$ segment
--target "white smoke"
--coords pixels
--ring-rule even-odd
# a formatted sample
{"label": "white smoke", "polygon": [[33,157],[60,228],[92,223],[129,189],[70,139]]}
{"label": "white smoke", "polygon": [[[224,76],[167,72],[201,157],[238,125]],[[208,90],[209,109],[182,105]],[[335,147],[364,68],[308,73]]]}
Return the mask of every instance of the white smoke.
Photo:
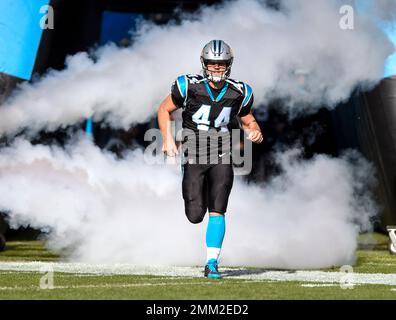
{"label": "white smoke", "polygon": [[[3,150],[0,155],[0,200],[1,208],[12,212],[9,217],[11,226],[27,225],[47,230],[50,248],[60,251],[68,260],[101,263],[126,262],[138,265],[201,265],[205,260],[205,232],[207,220],[201,225],[191,225],[185,216],[181,194],[181,173],[178,166],[147,165],[140,150],[130,152],[124,160],[116,160],[111,153],[104,153],[85,139],[81,139],[65,148],[32,145],[24,140],[17,140],[15,144]],[[367,191],[372,169],[355,155],[349,158],[360,160],[353,167],[347,158],[333,159],[326,156],[319,156],[308,162],[299,160],[297,149],[278,155],[284,173],[265,186],[247,185],[240,178],[236,179],[230,200],[227,216],[227,230],[223,252],[223,264],[234,265],[292,268],[325,267],[353,262],[359,231],[370,229],[370,218],[376,211]]]}
{"label": "white smoke", "polygon": [[[236,55],[232,76],[250,83],[254,88],[257,105],[273,97],[289,97],[289,111],[296,113],[307,107],[313,112],[321,105],[334,106],[338,101],[346,99],[358,84],[375,83],[381,79],[385,60],[393,48],[372,19],[357,17],[354,31],[342,31],[339,27],[339,1],[318,0],[283,2],[283,11],[274,11],[253,0],[244,0],[204,9],[192,18],[188,17],[178,25],[157,26],[143,24],[132,47],[121,49],[111,44],[96,51],[94,60],[84,52],[68,58],[66,70],[52,71],[36,83],[22,85],[0,110],[0,134],[13,134],[26,127],[32,134],[42,129],[52,130],[73,124],[91,116],[96,120],[105,120],[113,126],[126,128],[135,122],[144,122],[155,114],[160,102],[169,92],[171,83],[179,74],[200,72],[199,53],[205,42],[215,38],[222,38],[233,47]],[[31,145],[28,141],[20,139],[0,152],[0,207],[8,212],[12,227],[27,225],[44,230],[48,233],[50,248],[60,251],[67,260],[90,262],[127,262],[139,265],[201,265],[205,258],[205,225],[191,225],[185,217],[181,188],[181,173],[177,167],[147,165],[141,151],[129,152],[122,161],[99,149],[83,138],[79,138],[64,149],[52,146]],[[298,160],[298,150],[278,154],[284,172],[265,186],[247,185],[239,178],[235,180],[227,215],[227,230],[223,252],[223,264],[293,268],[312,268],[353,263],[358,232],[370,229],[370,219],[377,212],[368,192],[372,169],[363,159],[352,165],[349,157],[335,159],[320,155],[309,161]],[[306,75],[304,86],[295,79],[300,74]]]}
{"label": "white smoke", "polygon": [[[155,26],[149,23],[143,23],[136,35],[133,46],[122,49],[109,45],[96,50],[94,60],[86,53],[80,53],[68,58],[65,70],[50,72],[34,84],[23,84],[20,89],[0,110],[0,134],[13,134],[26,127],[33,133],[42,129],[51,130],[80,122],[91,115],[97,120],[105,120],[115,127],[126,128],[135,122],[142,122],[153,116],[159,104],[168,93],[172,82],[180,74],[200,72],[199,53],[204,44],[214,38],[223,39],[231,45],[235,52],[235,60],[232,77],[249,82],[254,89],[257,106],[275,97],[287,97],[290,114],[297,114],[302,111],[313,112],[322,105],[333,107],[340,101],[348,98],[352,90],[359,85],[375,84],[382,78],[385,60],[393,51],[393,46],[378,26],[376,19],[355,15],[355,26],[353,30],[343,30],[338,26],[342,15],[338,12],[345,1],[331,0],[308,1],[304,0],[282,1],[282,12],[269,9],[257,0],[240,0],[225,3],[213,8],[204,8],[197,14],[187,17],[179,24],[172,23],[165,26]],[[385,12],[387,7],[377,5],[378,12]]]}

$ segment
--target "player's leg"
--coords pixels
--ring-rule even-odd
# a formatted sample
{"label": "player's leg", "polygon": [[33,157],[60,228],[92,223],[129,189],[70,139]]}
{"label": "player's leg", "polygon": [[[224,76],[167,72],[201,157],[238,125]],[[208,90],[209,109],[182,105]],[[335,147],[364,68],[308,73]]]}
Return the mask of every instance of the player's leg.
{"label": "player's leg", "polygon": [[221,276],[218,272],[218,260],[221,250],[226,229],[225,224],[225,215],[227,208],[229,196],[232,188],[234,176],[233,169],[231,164],[219,164],[212,167],[208,172],[208,191],[209,197],[208,201],[209,209],[209,219],[206,236],[207,254],[207,264],[205,268],[205,275],[212,278],[221,278]]}
{"label": "player's leg", "polygon": [[191,164],[187,163],[184,164],[182,188],[183,193],[183,197],[185,204],[185,212],[188,219],[191,223],[197,224],[203,221],[205,215],[207,211],[208,196],[207,187],[207,181],[204,173],[208,170],[207,166],[196,164]]}

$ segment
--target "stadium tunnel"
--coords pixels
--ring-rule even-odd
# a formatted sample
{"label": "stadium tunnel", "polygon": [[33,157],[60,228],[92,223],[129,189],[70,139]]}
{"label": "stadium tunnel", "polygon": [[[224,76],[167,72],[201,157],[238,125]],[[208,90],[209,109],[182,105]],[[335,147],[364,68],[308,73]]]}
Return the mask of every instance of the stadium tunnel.
{"label": "stadium tunnel", "polygon": [[[51,68],[59,70],[63,69],[66,56],[82,51],[88,51],[111,40],[121,46],[131,45],[127,32],[135,27],[135,23],[140,18],[148,19],[158,24],[165,24],[171,19],[178,19],[178,12],[193,12],[203,4],[212,5],[220,2],[215,0],[198,1],[194,0],[152,0],[140,1],[118,0],[87,0],[81,1],[59,0],[33,0],[26,6],[24,0],[1,0],[0,5],[0,66],[0,104],[7,98],[18,83],[29,80]],[[381,207],[381,214],[376,229],[385,232],[386,225],[396,224],[396,76],[396,68],[393,68],[375,89],[369,92],[355,92],[348,102],[340,104],[333,112],[323,107],[316,114],[289,121],[285,115],[277,111],[276,104],[269,106],[263,114],[257,115],[268,142],[255,150],[257,154],[270,154],[275,144],[290,144],[300,140],[304,149],[304,155],[308,158],[320,153],[338,156],[346,149],[353,148],[358,150],[375,165],[379,182],[375,191]],[[103,148],[109,148],[117,153],[120,149],[130,147],[131,139],[143,145],[142,132],[155,122],[138,125],[127,132],[107,129],[95,124],[91,128],[88,121],[78,126],[91,131],[97,144]],[[50,5],[53,9],[53,20],[55,28],[40,29],[34,17],[44,5]],[[252,180],[267,179],[271,170],[271,161],[266,161],[264,156],[264,162],[256,161],[251,177]],[[0,232],[11,238],[26,235],[33,238],[39,233],[32,229],[6,230],[6,224],[0,214]],[[36,143],[62,142],[66,137],[65,130],[51,133],[42,132]],[[26,21],[26,24],[15,23],[18,30],[12,32],[6,27],[16,21]],[[277,10],[277,0],[268,0],[267,5]],[[314,139],[308,132],[316,132]],[[49,26],[49,17],[44,23]]]}

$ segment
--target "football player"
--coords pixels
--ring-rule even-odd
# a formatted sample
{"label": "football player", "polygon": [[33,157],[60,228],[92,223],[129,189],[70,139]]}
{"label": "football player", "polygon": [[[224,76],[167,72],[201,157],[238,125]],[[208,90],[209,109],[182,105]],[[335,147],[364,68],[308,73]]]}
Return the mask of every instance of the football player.
{"label": "football player", "polygon": [[234,117],[238,117],[240,124],[247,134],[249,139],[255,143],[262,143],[263,137],[260,128],[252,114],[252,107],[254,99],[252,88],[244,82],[230,79],[231,69],[234,57],[231,47],[222,40],[213,40],[204,46],[200,57],[204,76],[191,74],[179,76],[171,87],[171,92],[161,104],[158,110],[158,122],[164,139],[163,150],[168,156],[175,156],[179,154],[178,149],[172,136],[170,127],[171,113],[177,109],[182,108],[183,132],[182,156],[184,157],[182,190],[186,216],[191,223],[197,224],[203,221],[205,214],[209,210],[209,220],[206,233],[207,259],[204,272],[206,277],[218,279],[223,277],[218,270],[218,261],[225,233],[225,215],[234,177],[231,156],[230,122]]}

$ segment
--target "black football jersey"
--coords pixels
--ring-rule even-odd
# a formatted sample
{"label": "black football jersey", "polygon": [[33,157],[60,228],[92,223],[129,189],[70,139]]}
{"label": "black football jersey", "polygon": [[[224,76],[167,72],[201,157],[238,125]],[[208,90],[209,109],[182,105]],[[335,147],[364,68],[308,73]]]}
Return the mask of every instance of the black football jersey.
{"label": "black football jersey", "polygon": [[177,78],[173,84],[171,90],[171,95],[173,102],[177,108],[182,108],[183,128],[183,153],[186,158],[191,159],[196,159],[193,161],[216,163],[219,156],[227,155],[231,155],[231,144],[230,123],[233,118],[237,116],[241,117],[250,114],[253,102],[253,93],[250,86],[242,82],[230,79],[227,79],[222,89],[215,89],[209,86],[208,80],[200,75],[184,75]]}
{"label": "black football jersey", "polygon": [[245,83],[231,79],[227,79],[222,89],[217,90],[209,86],[207,79],[200,75],[184,75],[177,78],[173,84],[171,90],[171,95],[173,102],[177,108],[183,108],[183,128],[187,128],[196,131],[200,130],[205,131],[209,131],[209,129],[213,129],[224,132],[229,131],[229,122],[236,116],[242,117],[250,113],[254,99],[251,87]]}

